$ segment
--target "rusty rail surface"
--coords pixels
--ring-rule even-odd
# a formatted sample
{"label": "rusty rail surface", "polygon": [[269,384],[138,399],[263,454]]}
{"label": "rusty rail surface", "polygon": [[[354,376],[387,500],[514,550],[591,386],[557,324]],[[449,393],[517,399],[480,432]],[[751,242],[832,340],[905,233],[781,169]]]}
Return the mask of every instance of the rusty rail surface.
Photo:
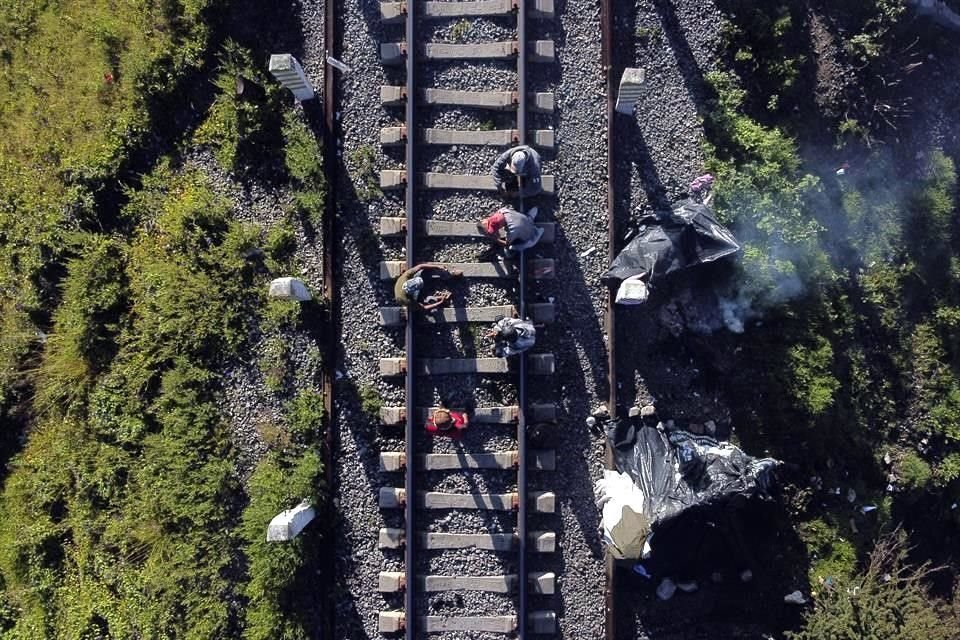
{"label": "rusty rail surface", "polygon": [[[606,111],[607,129],[607,201],[608,223],[608,263],[612,262],[616,254],[617,231],[616,201],[614,192],[615,164],[614,152],[616,75],[613,63],[613,32],[615,28],[612,0],[601,0],[602,57],[601,62],[605,76],[607,99]],[[618,412],[615,306],[615,291],[608,287],[605,320],[605,331],[608,337],[607,347],[609,396],[608,400],[609,416],[616,419]],[[616,609],[616,568],[612,557],[608,552],[605,556],[605,571],[606,581],[604,597],[605,607],[605,639],[618,640]],[[608,442],[605,447],[605,468],[614,469],[613,453]]]}

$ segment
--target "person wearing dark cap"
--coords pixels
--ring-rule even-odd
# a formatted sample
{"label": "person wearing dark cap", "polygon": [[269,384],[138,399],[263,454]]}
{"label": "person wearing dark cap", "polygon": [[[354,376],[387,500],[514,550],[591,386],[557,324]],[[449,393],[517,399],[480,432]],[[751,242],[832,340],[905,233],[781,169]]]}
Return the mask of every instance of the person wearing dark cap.
{"label": "person wearing dark cap", "polygon": [[[534,221],[538,212],[537,208],[533,207],[527,213],[522,213],[510,207],[503,207],[477,223],[477,228],[479,232],[492,241],[506,248],[508,254],[525,250],[530,248],[538,242],[543,234],[543,230],[535,225]],[[505,238],[500,235],[500,230],[504,230]]]}
{"label": "person wearing dark cap", "polygon": [[542,193],[541,162],[539,154],[532,148],[526,145],[521,145],[509,149],[498,157],[492,168],[492,172],[496,189],[503,197],[512,198],[518,197],[523,198],[533,197]]}
{"label": "person wearing dark cap", "polygon": [[507,357],[521,353],[529,349],[535,344],[536,330],[532,322],[515,318],[501,318],[494,326],[487,335],[495,339],[496,343],[494,353],[499,357]]}
{"label": "person wearing dark cap", "polygon": [[434,263],[421,263],[407,270],[397,278],[394,291],[397,303],[409,308],[416,306],[425,311],[431,311],[445,304],[451,297],[451,292],[445,289],[424,296],[425,280],[448,280],[453,277],[459,277],[463,275],[461,271],[452,271],[441,265]]}

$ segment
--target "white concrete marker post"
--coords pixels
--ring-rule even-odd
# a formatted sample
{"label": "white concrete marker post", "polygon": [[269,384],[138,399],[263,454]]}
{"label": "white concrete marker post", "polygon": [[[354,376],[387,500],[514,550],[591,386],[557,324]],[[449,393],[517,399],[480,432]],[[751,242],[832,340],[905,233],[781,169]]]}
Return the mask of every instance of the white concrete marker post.
{"label": "white concrete marker post", "polygon": [[274,54],[270,56],[269,67],[271,74],[287,88],[291,90],[298,101],[310,100],[315,97],[314,91],[299,62],[291,54]]}
{"label": "white concrete marker post", "polygon": [[290,277],[283,277],[271,281],[268,294],[270,297],[304,302],[312,300],[312,294],[302,280]]}
{"label": "white concrete marker post", "polygon": [[619,113],[627,115],[633,115],[635,105],[641,96],[641,87],[645,80],[645,71],[641,68],[626,68],[621,79],[615,109]]}
{"label": "white concrete marker post", "polygon": [[295,508],[283,511],[272,519],[268,526],[266,537],[268,542],[280,542],[292,540],[315,518],[316,514],[314,509],[307,501],[303,501]]}

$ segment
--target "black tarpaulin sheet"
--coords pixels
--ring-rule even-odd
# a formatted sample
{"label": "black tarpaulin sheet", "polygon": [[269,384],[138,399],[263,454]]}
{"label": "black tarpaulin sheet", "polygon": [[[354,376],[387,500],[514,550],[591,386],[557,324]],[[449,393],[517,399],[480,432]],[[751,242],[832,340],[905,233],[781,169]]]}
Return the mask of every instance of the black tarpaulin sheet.
{"label": "black tarpaulin sheet", "polygon": [[690,525],[713,509],[724,509],[731,501],[740,502],[745,498],[766,494],[773,481],[773,471],[779,462],[768,458],[760,459],[749,456],[736,446],[680,430],[667,432],[627,420],[619,420],[608,423],[607,434],[614,452],[614,460],[618,470],[629,475],[643,494],[643,511],[654,533],[688,514]]}
{"label": "black tarpaulin sheet", "polygon": [[638,234],[614,259],[609,270],[602,277],[603,282],[612,285],[632,276],[648,273],[646,281],[650,283],[672,272],[711,262],[738,251],[740,247],[733,235],[724,227],[718,223],[709,207],[703,204],[687,199],[674,204],[671,211],[657,213],[643,220]]}

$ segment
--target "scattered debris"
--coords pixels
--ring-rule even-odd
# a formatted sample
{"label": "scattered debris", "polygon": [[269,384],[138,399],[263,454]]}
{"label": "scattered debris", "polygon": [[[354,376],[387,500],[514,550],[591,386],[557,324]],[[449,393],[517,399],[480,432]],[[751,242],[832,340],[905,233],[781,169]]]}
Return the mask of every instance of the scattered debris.
{"label": "scattered debris", "polygon": [[352,70],[350,66],[337,59],[331,55],[328,54],[326,57],[326,62],[330,65],[336,68],[344,73],[348,73]]}
{"label": "scattered debris", "polygon": [[633,571],[639,575],[648,579],[652,578],[651,574],[647,571],[644,565],[640,563],[636,563],[633,568]]}
{"label": "scattered debris", "polygon": [[686,582],[680,582],[676,584],[677,588],[686,593],[692,593],[698,589],[698,585],[696,581],[688,581]]}
{"label": "scattered debris", "polygon": [[669,578],[664,578],[656,589],[656,594],[658,598],[665,601],[670,599],[675,594],[677,587],[673,581]]}
{"label": "scattered debris", "polygon": [[676,202],[670,211],[661,211],[641,219],[642,224],[636,237],[616,256],[609,269],[601,278],[608,286],[629,282],[636,276],[643,277],[647,287],[668,274],[698,265],[712,262],[739,251],[740,247],[731,233],[718,222],[707,205],[689,199]]}

